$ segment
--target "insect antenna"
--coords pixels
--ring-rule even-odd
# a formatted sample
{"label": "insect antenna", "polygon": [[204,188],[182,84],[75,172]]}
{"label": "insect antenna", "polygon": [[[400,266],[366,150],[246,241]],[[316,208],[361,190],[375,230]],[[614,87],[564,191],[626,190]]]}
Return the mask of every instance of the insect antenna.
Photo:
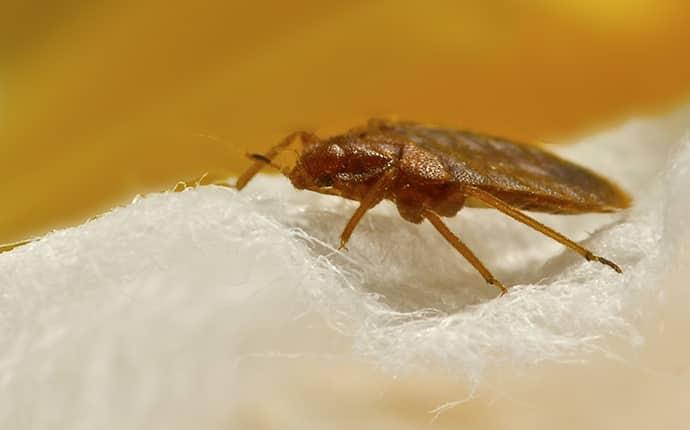
{"label": "insect antenna", "polygon": [[257,153],[247,153],[246,156],[251,159],[255,161],[259,161],[271,167],[281,171],[285,169],[286,168],[282,167],[264,155]]}
{"label": "insect antenna", "polygon": [[262,154],[254,153],[247,153],[246,156],[252,160],[264,163],[266,165],[279,171],[286,176],[289,172],[291,170],[287,167],[281,166]]}
{"label": "insect antenna", "polygon": [[[301,131],[290,134],[264,154],[257,158],[250,154],[250,158],[255,160],[254,164],[249,167],[243,174],[239,176],[235,184],[235,188],[239,190],[245,187],[250,180],[267,164],[266,161],[272,161],[276,156],[285,150],[294,143],[298,141],[306,142],[312,140],[318,140],[318,138],[310,133]],[[285,174],[285,170],[281,168],[280,170]]]}

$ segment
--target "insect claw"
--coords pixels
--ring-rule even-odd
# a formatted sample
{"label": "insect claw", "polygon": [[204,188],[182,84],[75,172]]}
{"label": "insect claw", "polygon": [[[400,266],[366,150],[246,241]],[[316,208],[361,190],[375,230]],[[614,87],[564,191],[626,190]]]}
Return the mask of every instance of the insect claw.
{"label": "insect claw", "polygon": [[615,271],[618,273],[622,273],[623,272],[621,268],[618,265],[611,261],[602,257],[597,256],[596,259],[599,262],[610,267]]}
{"label": "insect claw", "polygon": [[338,251],[348,251],[348,249],[345,241],[341,240],[338,249]]}
{"label": "insect claw", "polygon": [[490,284],[498,288],[501,292],[499,296],[500,297],[505,295],[508,291],[506,287],[499,281],[497,279],[493,278],[486,281]]}
{"label": "insect claw", "polygon": [[615,263],[605,258],[598,256],[595,255],[591,253],[589,253],[585,255],[585,259],[588,261],[596,261],[600,263],[608,266],[618,273],[623,273],[622,269]]}

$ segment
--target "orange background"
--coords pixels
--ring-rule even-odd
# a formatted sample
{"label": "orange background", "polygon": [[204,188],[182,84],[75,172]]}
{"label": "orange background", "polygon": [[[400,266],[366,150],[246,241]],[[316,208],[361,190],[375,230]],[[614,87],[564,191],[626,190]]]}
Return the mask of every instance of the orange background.
{"label": "orange background", "polygon": [[544,140],[591,131],[634,114],[655,114],[687,100],[690,93],[690,3],[684,0],[478,1],[342,1],[334,3],[313,0],[233,2],[143,0],[136,2],[37,1],[5,0],[0,15],[0,243],[83,220],[139,193],[166,188],[179,181],[222,166],[236,172],[248,164],[241,154],[266,148],[297,127],[328,133],[353,126],[372,116],[394,114],[403,118],[460,126],[527,140]]}

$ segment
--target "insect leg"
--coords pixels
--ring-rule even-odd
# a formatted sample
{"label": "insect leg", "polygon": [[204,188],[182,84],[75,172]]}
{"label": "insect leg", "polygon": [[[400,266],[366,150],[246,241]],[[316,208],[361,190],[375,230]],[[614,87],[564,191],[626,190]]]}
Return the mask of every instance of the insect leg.
{"label": "insect leg", "polygon": [[426,209],[423,213],[425,217],[437,230],[463,257],[480,273],[487,283],[500,289],[502,296],[507,292],[507,288],[499,281],[492,274],[466,245],[461,241],[459,237],[449,230],[448,228],[438,215],[432,211]]}
{"label": "insect leg", "polygon": [[339,249],[346,249],[346,246],[355,228],[365,213],[372,208],[382,200],[386,190],[397,174],[397,169],[390,169],[371,187],[360,202],[359,206],[350,219],[341,234]]}
{"label": "insect leg", "polygon": [[297,140],[300,139],[304,142],[311,140],[318,140],[318,138],[310,133],[301,131],[292,133],[289,135],[263,155],[255,154],[251,154],[249,157],[256,161],[237,179],[235,186],[239,191],[247,185],[247,184],[265,165],[270,163],[274,158]]}
{"label": "insect leg", "polygon": [[[187,188],[191,183],[193,186],[208,185],[216,185],[231,188],[235,188],[227,182],[228,178],[233,175],[230,171],[224,170],[215,170],[204,173],[200,176],[190,180],[178,182],[175,186],[172,191],[176,192],[180,192]],[[261,162],[280,171],[285,174],[289,173],[285,169],[275,164],[263,155],[248,152],[247,157],[253,160]]]}
{"label": "insect leg", "polygon": [[595,255],[590,251],[570,239],[532,218],[528,216],[487,192],[475,187],[467,187],[465,191],[467,195],[477,198],[518,221],[529,226],[580,254],[588,261],[596,261],[610,267],[618,273],[622,273],[621,269],[618,265],[611,261],[602,257]]}

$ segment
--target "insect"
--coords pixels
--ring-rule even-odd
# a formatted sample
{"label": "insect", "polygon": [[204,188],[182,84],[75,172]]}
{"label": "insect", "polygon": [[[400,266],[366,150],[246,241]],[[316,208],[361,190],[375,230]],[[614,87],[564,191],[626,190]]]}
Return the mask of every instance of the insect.
{"label": "insect", "polygon": [[[596,254],[525,214],[521,210],[560,214],[578,214],[594,212],[610,212],[629,207],[632,199],[615,184],[587,169],[565,160],[536,146],[487,135],[414,123],[372,119],[365,125],[324,140],[305,130],[293,133],[263,154],[248,154],[254,162],[237,180],[234,187],[241,191],[266,164],[278,168],[288,177],[294,187],[359,201],[359,205],[340,234],[340,249],[345,248],[356,227],[366,212],[385,199],[392,200],[404,220],[417,224],[426,220],[479,272],[488,284],[496,286],[503,295],[508,290],[485,266],[460,238],[447,227],[441,217],[453,217],[464,207],[493,208],[538,231],[578,253],[587,260],[601,263],[620,273],[622,269],[613,262]],[[274,158],[297,142],[302,142],[302,149],[293,168],[283,169],[273,163]],[[224,176],[210,174],[197,179],[196,183],[212,183],[228,186]],[[1,253],[32,240],[0,246]]]}
{"label": "insect", "polygon": [[485,266],[477,256],[447,227],[441,217],[453,217],[464,207],[487,207],[496,209],[573,250],[589,261],[599,262],[621,273],[621,268],[613,262],[596,254],[525,214],[521,210],[560,214],[579,214],[593,212],[611,212],[631,206],[631,198],[615,184],[591,171],[534,146],[487,135],[414,123],[372,119],[366,125],[326,139],[304,131],[293,133],[264,154],[249,154],[254,162],[238,179],[235,186],[240,190],[266,165],[270,165],[278,154],[301,140],[303,147],[293,168],[281,169],[295,187],[358,201],[359,205],[340,234],[340,249],[345,248],[353,232],[365,213],[384,199],[392,200],[404,220],[417,224],[426,220],[481,274],[487,283],[496,287],[505,295],[507,289]]}

